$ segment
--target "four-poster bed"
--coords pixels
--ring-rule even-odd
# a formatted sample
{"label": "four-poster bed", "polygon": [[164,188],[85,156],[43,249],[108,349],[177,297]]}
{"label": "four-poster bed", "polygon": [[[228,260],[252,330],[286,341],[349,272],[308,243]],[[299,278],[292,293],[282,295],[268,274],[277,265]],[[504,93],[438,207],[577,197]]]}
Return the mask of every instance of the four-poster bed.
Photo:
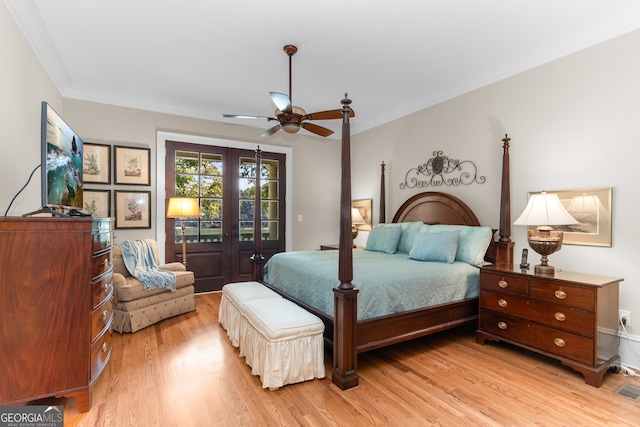
{"label": "four-poster bed", "polygon": [[[386,346],[477,321],[478,313],[477,289],[475,295],[459,298],[452,302],[441,303],[424,308],[414,308],[407,311],[363,319],[358,319],[358,299],[360,290],[353,285],[354,271],[351,226],[351,179],[350,156],[350,99],[343,99],[342,148],[342,169],[340,235],[337,268],[339,284],[333,288],[333,313],[328,313],[313,306],[309,302],[292,296],[262,277],[262,268],[256,268],[256,279],[321,318],[325,325],[325,339],[333,345],[333,366],[332,381],[343,390],[358,385],[357,360],[358,353]],[[471,209],[458,198],[444,193],[426,192],[411,197],[398,209],[393,218],[393,223],[407,223],[442,224],[462,226],[479,227],[480,223]],[[509,160],[509,138],[505,135],[503,149],[502,194],[501,198],[499,239],[495,242],[491,231],[490,243],[483,260],[494,263],[513,263],[513,244],[510,239]],[[381,166],[381,201],[380,220],[384,220],[384,162]],[[254,259],[260,259],[259,245],[254,254]]]}

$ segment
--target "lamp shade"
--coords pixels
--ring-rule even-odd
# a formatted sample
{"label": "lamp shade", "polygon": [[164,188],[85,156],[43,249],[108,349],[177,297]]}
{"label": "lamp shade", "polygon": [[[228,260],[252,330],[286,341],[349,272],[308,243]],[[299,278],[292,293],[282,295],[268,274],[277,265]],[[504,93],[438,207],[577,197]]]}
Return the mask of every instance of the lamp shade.
{"label": "lamp shade", "polygon": [[544,192],[536,194],[533,194],[530,198],[527,205],[522,213],[514,223],[514,225],[523,225],[540,226],[576,224],[578,223],[564,207],[556,194],[550,194]]}
{"label": "lamp shade", "polygon": [[195,198],[173,197],[169,199],[169,202],[166,215],[169,218],[180,218],[195,217],[200,216],[199,200]]}
{"label": "lamp shade", "polygon": [[353,225],[362,225],[366,224],[366,222],[361,215],[359,210],[356,208],[352,208],[351,213],[351,220]]}

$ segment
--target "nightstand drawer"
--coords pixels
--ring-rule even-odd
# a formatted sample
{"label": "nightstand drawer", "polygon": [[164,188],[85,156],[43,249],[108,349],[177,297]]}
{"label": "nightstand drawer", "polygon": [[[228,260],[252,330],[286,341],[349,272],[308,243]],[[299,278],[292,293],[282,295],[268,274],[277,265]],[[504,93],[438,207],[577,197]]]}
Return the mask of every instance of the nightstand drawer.
{"label": "nightstand drawer", "polygon": [[588,310],[595,310],[596,299],[595,297],[596,293],[594,288],[584,288],[575,286],[544,282],[537,279],[531,279],[531,297],[537,299],[546,301],[557,304],[582,308]]}
{"label": "nightstand drawer", "polygon": [[524,320],[513,318],[490,312],[485,312],[480,318],[480,328],[499,336],[525,344],[559,356],[567,358],[577,362],[593,366],[594,362],[593,358],[595,341],[592,339]]}
{"label": "nightstand drawer", "polygon": [[594,327],[595,313],[579,310],[573,308],[550,304],[527,299],[527,298],[514,295],[499,294],[482,290],[480,298],[480,304],[483,309],[493,310],[495,312],[514,316],[538,322],[551,327],[563,329],[590,337],[594,337]]}
{"label": "nightstand drawer", "polygon": [[514,293],[527,295],[528,291],[528,277],[516,277],[497,273],[482,271],[480,278],[480,287],[487,290],[494,291]]}

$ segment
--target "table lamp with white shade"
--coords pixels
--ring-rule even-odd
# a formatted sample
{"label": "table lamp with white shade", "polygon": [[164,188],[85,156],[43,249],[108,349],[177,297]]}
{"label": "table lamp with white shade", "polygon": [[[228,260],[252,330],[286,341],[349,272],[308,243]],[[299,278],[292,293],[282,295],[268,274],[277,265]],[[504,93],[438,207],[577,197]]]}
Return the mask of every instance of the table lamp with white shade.
{"label": "table lamp with white shade", "polygon": [[530,247],[536,252],[542,256],[541,263],[534,267],[535,274],[555,274],[555,268],[548,264],[548,255],[560,250],[562,246],[563,236],[563,232],[558,230],[553,230],[553,225],[569,225],[578,223],[564,207],[556,194],[543,193],[533,194],[530,198],[527,205],[522,213],[514,223],[514,225],[518,225],[537,226],[537,234],[532,230],[528,230],[528,239]]}
{"label": "table lamp with white shade", "polygon": [[[360,211],[356,208],[352,208],[351,211],[352,233],[353,241],[358,235],[359,231],[358,226],[366,224],[366,222],[360,213]],[[355,243],[354,246],[355,248]]]}

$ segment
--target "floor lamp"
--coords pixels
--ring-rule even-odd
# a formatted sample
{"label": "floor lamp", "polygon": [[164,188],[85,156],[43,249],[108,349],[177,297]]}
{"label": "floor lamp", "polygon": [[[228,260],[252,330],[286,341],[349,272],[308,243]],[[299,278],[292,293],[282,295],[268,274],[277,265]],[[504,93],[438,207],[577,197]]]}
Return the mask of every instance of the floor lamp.
{"label": "floor lamp", "polygon": [[186,246],[185,223],[186,218],[199,217],[200,215],[199,201],[197,198],[171,197],[169,201],[166,214],[167,218],[172,218],[181,220],[182,242],[182,262],[186,269],[187,262],[186,255]]}

